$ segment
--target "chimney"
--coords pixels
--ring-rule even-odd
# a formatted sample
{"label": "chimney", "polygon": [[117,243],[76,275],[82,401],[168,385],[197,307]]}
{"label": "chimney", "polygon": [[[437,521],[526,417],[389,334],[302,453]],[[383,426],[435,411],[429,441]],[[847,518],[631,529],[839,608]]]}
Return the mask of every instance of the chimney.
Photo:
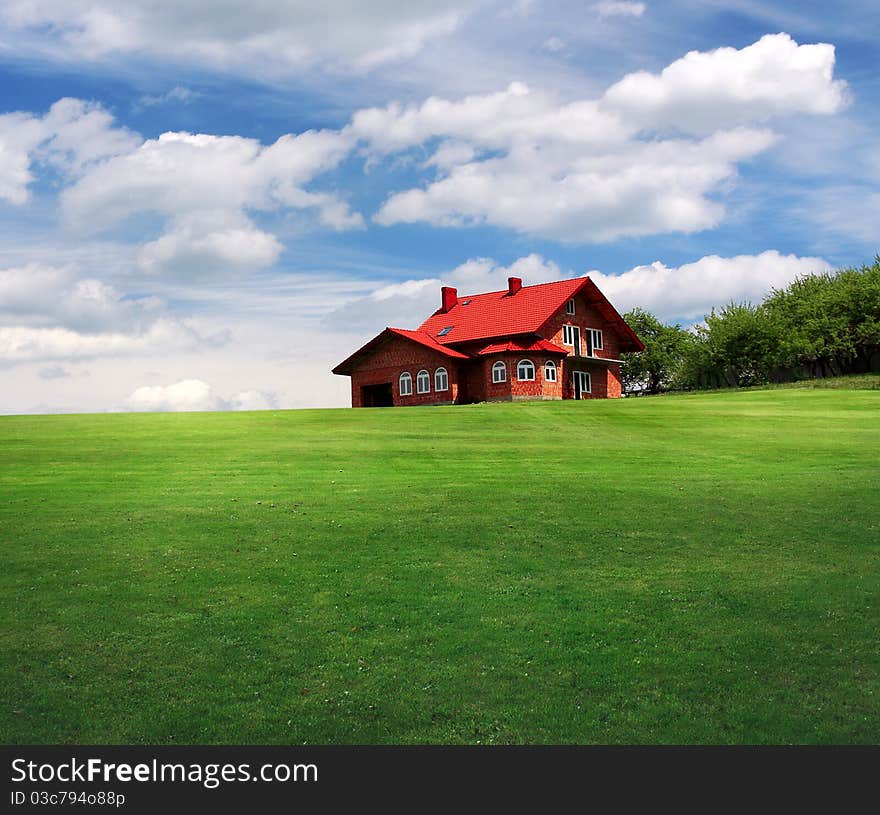
{"label": "chimney", "polygon": [[452,287],[443,286],[441,289],[441,310],[444,314],[448,312],[458,303],[457,293],[457,289]]}
{"label": "chimney", "polygon": [[509,277],[508,280],[509,291],[509,295],[513,295],[517,293],[522,287],[522,282],[521,278],[515,277]]}

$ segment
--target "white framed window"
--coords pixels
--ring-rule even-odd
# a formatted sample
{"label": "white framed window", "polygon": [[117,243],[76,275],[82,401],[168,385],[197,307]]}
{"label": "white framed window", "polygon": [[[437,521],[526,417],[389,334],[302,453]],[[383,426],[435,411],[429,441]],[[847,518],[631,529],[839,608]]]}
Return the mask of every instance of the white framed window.
{"label": "white framed window", "polygon": [[574,355],[580,356],[582,352],[581,347],[581,330],[579,326],[570,324],[564,324],[562,328],[563,345],[567,345],[572,347]]}
{"label": "white framed window", "polygon": [[544,367],[544,375],[545,381],[552,382],[557,382],[557,370],[555,362],[551,360],[547,360]]}
{"label": "white framed window", "polygon": [[407,396],[412,395],[412,378],[410,373],[404,371],[399,378],[399,392],[401,396]]}
{"label": "white framed window", "polygon": [[427,370],[420,370],[417,375],[417,392],[420,394],[430,393],[430,376]]}
{"label": "white framed window", "polygon": [[504,362],[498,360],[492,367],[492,382],[496,384],[506,382],[507,376],[506,366]]}
{"label": "white framed window", "polygon": [[595,350],[603,350],[603,333],[600,329],[586,328],[587,354],[589,356],[593,356]]}
{"label": "white framed window", "polygon": [[589,372],[583,371],[574,371],[572,384],[574,393],[573,394],[574,398],[578,399],[583,397],[583,394],[591,393],[591,380]]}
{"label": "white framed window", "polygon": [[566,306],[566,315],[575,315],[575,301],[572,297],[567,303]]}
{"label": "white framed window", "polygon": [[527,359],[522,359],[517,365],[517,379],[520,381],[535,381],[535,367],[531,360]]}
{"label": "white framed window", "polygon": [[447,371],[443,366],[435,370],[435,391],[447,391],[449,386],[448,383],[448,375]]}

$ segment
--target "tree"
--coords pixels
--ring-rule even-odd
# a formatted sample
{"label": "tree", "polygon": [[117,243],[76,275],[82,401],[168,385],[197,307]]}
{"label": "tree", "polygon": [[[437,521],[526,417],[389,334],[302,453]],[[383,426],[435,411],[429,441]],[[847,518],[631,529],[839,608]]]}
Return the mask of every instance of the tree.
{"label": "tree", "polygon": [[705,319],[705,323],[697,329],[697,343],[699,350],[688,367],[688,378],[696,378],[700,386],[719,386],[742,387],[766,382],[776,359],[780,342],[780,327],[770,319],[764,309],[748,303],[731,303],[717,311],[713,309]]}
{"label": "tree", "polygon": [[655,394],[674,386],[676,382],[678,373],[692,338],[690,334],[678,325],[668,325],[663,323],[651,313],[640,308],[636,308],[624,315],[625,320],[639,337],[645,346],[645,351],[638,353],[626,353],[622,355],[621,378],[625,390],[644,388],[648,393]]}

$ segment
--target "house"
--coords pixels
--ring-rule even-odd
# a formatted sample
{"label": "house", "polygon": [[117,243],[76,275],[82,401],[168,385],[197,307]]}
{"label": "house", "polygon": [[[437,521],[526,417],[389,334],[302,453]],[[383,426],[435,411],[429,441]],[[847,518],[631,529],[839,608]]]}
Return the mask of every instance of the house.
{"label": "house", "polygon": [[520,278],[510,277],[507,290],[459,297],[456,288],[441,287],[441,306],[415,330],[387,328],[333,369],[334,374],[351,376],[352,407],[435,405],[487,401],[604,398],[621,397],[620,353],[645,350],[641,341],[588,276],[524,287]]}

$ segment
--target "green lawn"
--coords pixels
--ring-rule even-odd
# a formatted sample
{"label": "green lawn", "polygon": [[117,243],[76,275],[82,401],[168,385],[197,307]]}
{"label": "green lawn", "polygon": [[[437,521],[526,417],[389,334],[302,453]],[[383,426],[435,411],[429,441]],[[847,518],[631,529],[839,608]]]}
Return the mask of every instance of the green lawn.
{"label": "green lawn", "polygon": [[880,738],[880,390],[779,389],[622,400],[405,409],[0,418],[0,544],[2,548],[2,741],[6,743],[867,743]]}

